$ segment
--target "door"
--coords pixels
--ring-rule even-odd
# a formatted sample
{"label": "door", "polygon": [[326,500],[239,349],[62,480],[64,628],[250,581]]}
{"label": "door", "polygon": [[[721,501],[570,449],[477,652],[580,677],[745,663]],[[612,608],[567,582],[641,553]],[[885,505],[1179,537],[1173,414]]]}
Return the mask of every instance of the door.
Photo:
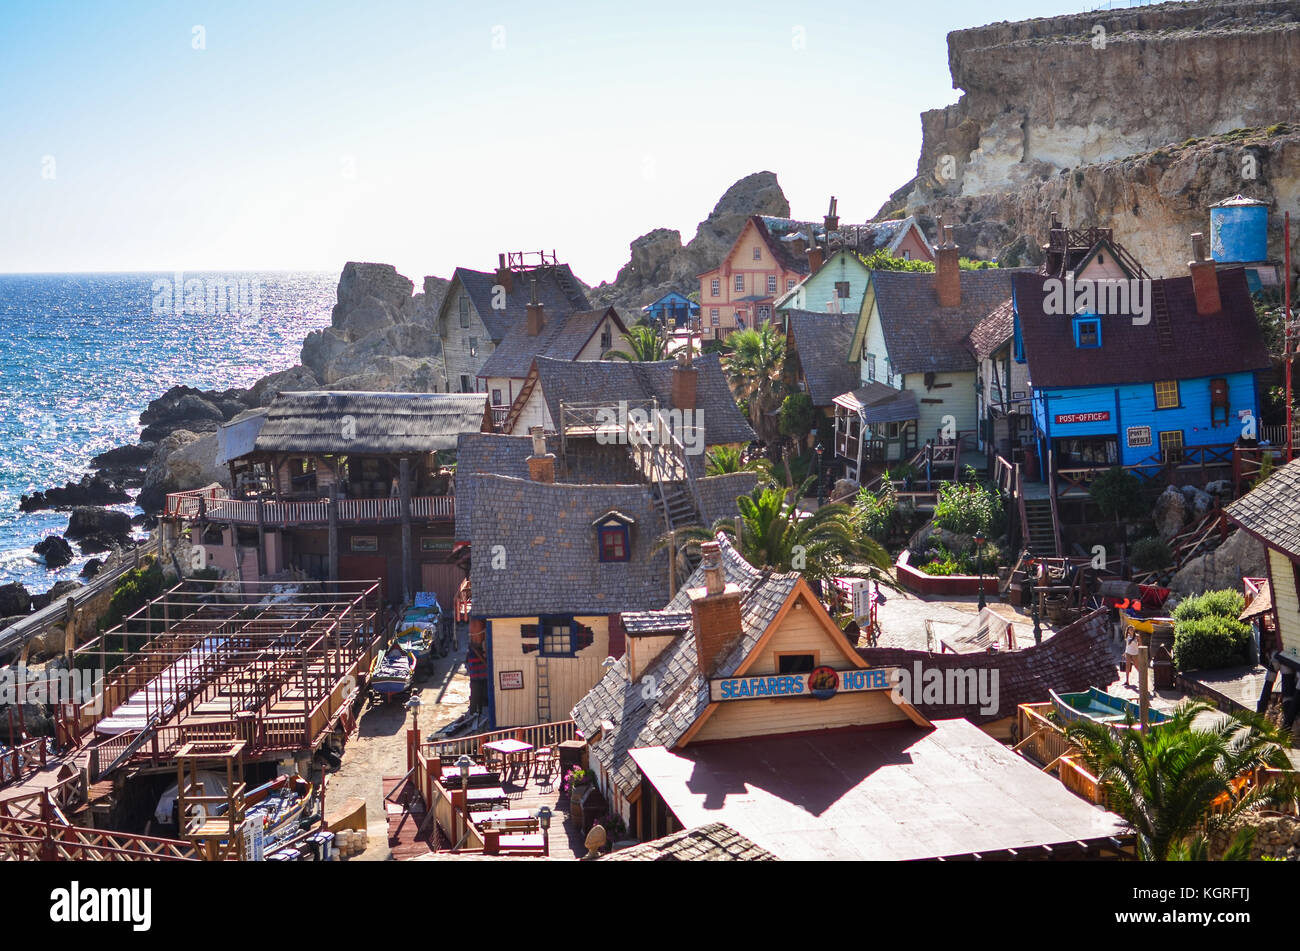
{"label": "door", "polygon": [[389,589],[388,578],[388,560],[382,555],[361,555],[349,554],[339,556],[339,581],[369,581],[380,580],[380,597],[386,601]]}
{"label": "door", "polygon": [[437,562],[424,562],[421,566],[421,591],[436,593],[440,606],[446,611],[452,610],[457,590],[465,574],[457,565]]}

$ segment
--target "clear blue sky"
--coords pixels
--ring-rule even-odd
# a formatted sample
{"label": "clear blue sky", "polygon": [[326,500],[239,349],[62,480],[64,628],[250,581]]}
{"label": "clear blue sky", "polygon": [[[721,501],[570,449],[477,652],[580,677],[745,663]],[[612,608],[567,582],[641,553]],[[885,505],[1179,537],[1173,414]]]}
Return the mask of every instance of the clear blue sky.
{"label": "clear blue sky", "polygon": [[312,268],[336,272],[349,259],[390,262],[415,280],[463,265],[489,270],[499,250],[553,248],[589,283],[612,278],[633,238],[655,227],[679,228],[687,240],[728,184],[755,170],[775,170],[797,217],[820,217],[832,192],[846,221],[865,220],[916,171],[921,111],[956,101],[947,67],[946,33],[966,26],[1088,9],[1088,0],[828,4],[675,2],[623,3],[237,2],[4,4],[0,9],[0,271]]}

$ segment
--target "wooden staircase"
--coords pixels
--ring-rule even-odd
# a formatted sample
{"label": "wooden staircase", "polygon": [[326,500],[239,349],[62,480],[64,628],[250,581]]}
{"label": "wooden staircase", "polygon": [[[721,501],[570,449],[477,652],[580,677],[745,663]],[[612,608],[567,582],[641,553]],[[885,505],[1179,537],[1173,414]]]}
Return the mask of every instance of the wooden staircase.
{"label": "wooden staircase", "polygon": [[512,434],[521,414],[538,382],[538,375],[534,372],[530,372],[526,378],[519,393],[511,405],[508,413],[500,428],[500,432],[504,434]]}
{"label": "wooden staircase", "polygon": [[1057,549],[1055,529],[1050,499],[1032,499],[1025,498],[1024,502],[1027,536],[1025,540],[1026,545],[1031,548],[1035,557],[1059,557],[1060,553]]}

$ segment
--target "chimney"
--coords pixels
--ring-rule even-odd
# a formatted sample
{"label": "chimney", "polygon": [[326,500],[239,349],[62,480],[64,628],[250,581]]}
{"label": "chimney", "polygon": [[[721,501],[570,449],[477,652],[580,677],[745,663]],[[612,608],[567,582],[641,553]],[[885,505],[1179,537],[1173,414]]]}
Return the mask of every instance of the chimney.
{"label": "chimney", "polygon": [[527,334],[532,337],[539,336],[545,324],[544,306],[537,300],[537,282],[534,278],[531,283],[531,299],[527,306],[526,327]]}
{"label": "chimney", "polygon": [[1207,260],[1205,254],[1205,242],[1203,233],[1192,233],[1193,259],[1189,264],[1198,315],[1209,316],[1217,314],[1222,311],[1218,280],[1217,267],[1213,260]]}
{"label": "chimney", "polygon": [[839,218],[837,214],[837,199],[832,195],[830,202],[828,213],[824,219],[824,226],[828,236],[831,232],[838,231],[839,227]]}
{"label": "chimney", "polygon": [[705,575],[705,587],[692,589],[688,592],[692,605],[692,627],[696,645],[698,670],[703,677],[710,677],[716,670],[718,665],[743,632],[741,616],[741,589],[735,583],[726,583],[721,563],[720,547],[716,541],[701,545]]}
{"label": "chimney", "polygon": [[496,273],[496,283],[504,288],[507,294],[513,293],[513,274],[506,263],[506,253],[499,253],[499,264]]}
{"label": "chimney", "polygon": [[530,427],[529,433],[532,439],[533,453],[527,460],[528,464],[529,475],[532,481],[550,484],[555,483],[555,455],[547,451],[546,441],[543,427],[539,426]]}
{"label": "chimney", "polygon": [[810,269],[810,274],[819,271],[823,265],[825,260],[824,252],[823,248],[813,243],[806,252]]}
{"label": "chimney", "polygon": [[941,236],[942,242],[936,253],[935,287],[940,307],[948,308],[960,306],[961,300],[959,250],[953,239],[953,226],[941,225],[942,231]]}
{"label": "chimney", "polygon": [[671,372],[670,400],[672,408],[678,410],[693,410],[697,408],[697,396],[698,370],[692,363],[690,354],[691,348],[689,344],[687,348],[678,351],[677,363]]}

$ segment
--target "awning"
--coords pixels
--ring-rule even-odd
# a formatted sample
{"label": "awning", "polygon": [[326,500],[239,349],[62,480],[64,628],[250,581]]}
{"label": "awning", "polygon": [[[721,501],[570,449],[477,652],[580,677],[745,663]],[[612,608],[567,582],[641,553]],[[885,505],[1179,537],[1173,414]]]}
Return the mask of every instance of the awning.
{"label": "awning", "polygon": [[919,409],[915,394],[910,391],[896,389],[878,382],[871,382],[857,390],[835,397],[833,403],[858,414],[865,423],[888,423],[915,420],[919,418]]}
{"label": "awning", "polygon": [[1271,592],[1271,586],[1268,581],[1264,581],[1258,592],[1241,614],[1239,620],[1248,622],[1258,616],[1272,612],[1273,606]]}

